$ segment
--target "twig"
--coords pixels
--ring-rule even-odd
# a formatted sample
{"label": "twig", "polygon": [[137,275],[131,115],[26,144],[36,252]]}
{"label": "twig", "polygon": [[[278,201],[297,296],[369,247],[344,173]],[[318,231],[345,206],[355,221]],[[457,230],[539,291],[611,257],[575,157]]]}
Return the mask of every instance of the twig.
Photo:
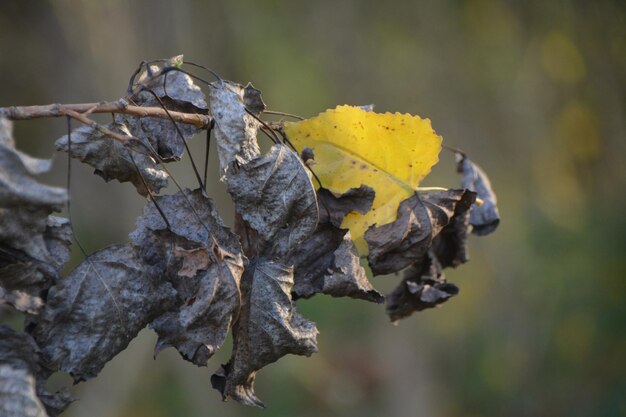
{"label": "twig", "polygon": [[131,105],[125,100],[121,99],[113,102],[70,104],[56,104],[29,106],[0,107],[0,114],[11,120],[24,120],[49,117],[61,117],[69,114],[68,111],[72,111],[78,113],[117,113],[130,115],[140,117],[151,117],[165,119],[172,119],[177,122],[186,124],[190,124],[202,129],[207,129],[211,122],[211,117],[205,114],[189,113],[171,111],[167,112],[159,107],[144,107]]}

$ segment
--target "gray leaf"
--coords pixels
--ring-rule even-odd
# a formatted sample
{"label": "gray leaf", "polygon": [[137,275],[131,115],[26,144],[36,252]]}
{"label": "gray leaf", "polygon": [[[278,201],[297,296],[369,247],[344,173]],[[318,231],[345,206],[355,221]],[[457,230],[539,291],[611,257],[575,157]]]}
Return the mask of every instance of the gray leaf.
{"label": "gray leaf", "polygon": [[274,145],[266,155],[257,158],[231,172],[227,182],[229,192],[233,198],[237,211],[253,230],[258,233],[258,246],[256,253],[260,253],[278,258],[285,255],[313,233],[318,221],[318,210],[315,192],[309,174],[298,156],[284,145]]}
{"label": "gray leaf", "polygon": [[67,193],[65,189],[41,184],[31,177],[31,174],[41,172],[49,163],[36,163],[14,148],[14,141],[12,137],[12,126],[10,122],[0,117],[0,174],[0,246],[5,246],[22,251],[31,257],[43,261],[49,261],[49,255],[44,241],[43,234],[46,228],[48,215],[54,211],[60,211],[67,200]]}
{"label": "gray leaf", "polygon": [[141,329],[170,306],[175,297],[175,292],[167,282],[150,275],[145,264],[138,259],[131,245],[112,245],[89,256],[72,273],[50,289],[46,307],[36,319],[31,333],[41,348],[44,359],[51,369],[58,368],[70,373],[76,381],[84,380],[95,376],[109,360],[125,348]]}
{"label": "gray leaf", "polygon": [[[256,139],[256,134],[260,124],[254,117],[246,112],[246,103],[255,103],[246,92],[246,88],[238,84],[228,81],[220,81],[213,84],[209,94],[209,101],[210,113],[215,123],[214,131],[216,140],[220,164],[220,170],[223,178],[229,173],[230,165],[235,162],[241,165],[246,164],[258,156],[260,152]],[[249,111],[255,112],[254,108]]]}
{"label": "gray leaf", "polygon": [[42,235],[48,252],[48,261],[41,261],[33,258],[21,251],[0,244],[0,303],[5,302],[14,306],[17,310],[36,315],[44,304],[41,295],[42,291],[48,288],[57,281],[62,267],[69,258],[71,239],[71,228],[67,219],[49,216],[47,228]]}
{"label": "gray leaf", "polygon": [[244,302],[239,318],[233,327],[233,335],[234,339],[233,354],[229,362],[221,367],[211,378],[212,386],[221,392],[224,399],[231,397],[241,403],[253,406],[264,407],[263,403],[256,397],[254,390],[254,381],[256,372],[265,366],[276,361],[286,354],[293,354],[309,356],[318,350],[316,340],[318,332],[314,323],[305,319],[296,312],[290,294],[293,283],[293,269],[276,262],[258,259],[247,267],[241,282],[242,297]]}
{"label": "gray leaf", "polygon": [[155,273],[170,281],[177,291],[177,305],[159,317],[150,325],[159,335],[156,352],[170,346],[176,347],[184,358],[199,366],[205,366],[207,361],[223,343],[229,328],[240,307],[239,280],[243,271],[243,259],[238,239],[223,223],[209,198],[197,190],[186,192],[187,199],[181,194],[157,197],[156,201],[170,223],[169,230],[153,203],[147,205],[142,216],[137,221],[137,230],[131,234],[131,238],[146,262],[158,269]]}
{"label": "gray leaf", "polygon": [[9,365],[4,364],[0,364],[0,414],[4,417],[46,417],[47,414],[43,405],[36,395],[36,385],[35,378],[24,369],[16,369]]}
{"label": "gray leaf", "polygon": [[459,294],[459,289],[453,284],[447,283],[440,264],[432,252],[428,252],[424,257],[405,272],[403,280],[395,290],[386,297],[386,301],[387,305],[386,310],[392,322],[396,322],[401,319],[410,316],[413,312],[435,307],[446,301],[453,296]]}
{"label": "gray leaf", "polygon": [[473,203],[473,198],[467,198],[461,200],[456,206],[452,217],[450,221],[439,233],[433,240],[431,249],[434,255],[443,268],[452,267],[456,267],[461,264],[467,262],[469,259],[467,247],[467,240],[470,228],[469,225],[470,215]]}
{"label": "gray leaf", "polygon": [[12,122],[4,117],[0,116],[0,146],[4,146],[10,149],[13,149],[15,153],[21,161],[24,167],[29,174],[34,175],[44,173],[50,170],[53,161],[49,159],[44,159],[34,158],[16,149],[16,145],[13,136],[13,126]]}
{"label": "gray leaf", "polygon": [[398,209],[397,219],[392,223],[380,226],[371,226],[364,235],[370,250],[368,257],[369,264],[374,275],[396,272],[421,259],[429,249],[435,236],[450,222],[457,209],[464,207],[468,209],[475,199],[476,194],[466,190],[449,190],[441,192],[427,193],[423,195],[415,194],[401,203]]}
{"label": "gray leaf", "polygon": [[476,192],[478,197],[483,201],[483,205],[471,207],[470,216],[470,223],[473,227],[473,233],[477,235],[482,236],[489,234],[496,230],[500,222],[500,218],[497,206],[497,198],[493,191],[488,177],[479,166],[475,164],[466,157],[456,154],[459,160],[457,169],[462,175],[462,187]]}
{"label": "gray leaf", "polygon": [[336,227],[340,227],[345,216],[351,212],[358,212],[362,214],[366,213],[371,209],[373,201],[375,197],[375,193],[373,189],[365,185],[362,185],[358,188],[354,188],[350,189],[342,195],[338,196],[333,195],[329,190],[322,188],[318,191],[318,197],[320,208],[320,223],[324,222],[328,222]]}
{"label": "gray leaf", "polygon": [[[181,72],[172,71],[156,78],[147,84],[160,99],[167,110],[189,113],[207,114],[207,105],[205,96],[200,87],[196,85],[191,77]],[[185,147],[183,142],[171,120],[156,118],[140,118],[117,113],[115,117],[116,122],[126,124],[133,136],[149,142],[164,161],[178,161],[183,155]],[[151,94],[146,91],[142,91],[133,98],[133,103],[138,106],[151,107],[161,107],[161,103]],[[185,141],[186,141],[203,129],[188,124],[176,123]],[[159,70],[158,66],[151,66],[151,73]],[[138,82],[142,82],[148,72],[145,72]],[[171,65],[175,58],[169,63]]]}
{"label": "gray leaf", "polygon": [[0,328],[0,415],[4,417],[37,417],[56,416],[61,412],[71,403],[72,399],[66,391],[53,394],[48,391],[45,386],[45,372],[38,364],[39,358],[36,343],[26,334],[16,332],[3,324]]}
{"label": "gray leaf", "polygon": [[[142,175],[151,192],[158,193],[161,188],[167,186],[168,176],[166,172],[159,167],[153,158],[143,153],[125,146],[121,142],[103,134],[88,126],[82,126],[73,131],[71,135],[72,156],[95,168],[95,173],[103,178],[107,182],[113,179],[123,182],[131,182],[142,196],[148,195],[148,190],[141,179]],[[105,126],[109,130],[126,135],[131,135],[126,126],[119,123],[112,123]],[[66,134],[55,142],[57,150],[68,151],[68,138]]]}
{"label": "gray leaf", "polygon": [[318,201],[320,209],[320,222],[314,234],[299,245],[291,254],[286,263],[294,265],[295,273],[295,284],[293,290],[294,297],[309,298],[317,293],[321,293],[337,297],[350,297],[380,303],[384,301],[383,296],[376,291],[367,279],[365,272],[360,264],[358,254],[348,231],[338,228],[346,214],[353,211],[365,213],[370,209],[374,196],[374,192],[371,188],[363,186],[357,189],[352,189],[340,196],[334,196],[330,191],[323,189],[318,190]]}

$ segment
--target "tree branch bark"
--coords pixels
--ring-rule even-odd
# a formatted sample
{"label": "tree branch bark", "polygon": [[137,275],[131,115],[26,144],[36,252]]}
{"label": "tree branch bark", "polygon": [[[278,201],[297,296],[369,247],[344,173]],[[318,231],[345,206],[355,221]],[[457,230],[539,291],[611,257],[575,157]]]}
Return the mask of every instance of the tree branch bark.
{"label": "tree branch bark", "polygon": [[[56,104],[29,106],[0,107],[0,115],[12,120],[24,120],[49,117],[60,117],[68,115],[68,111],[84,114],[99,113],[118,113],[141,117],[152,117],[165,119],[169,119],[168,113],[160,107],[145,107],[130,105],[123,99],[112,102],[69,104]],[[211,121],[211,117],[206,114],[188,113],[173,111],[168,112],[176,122],[193,125],[199,128],[207,129]]]}

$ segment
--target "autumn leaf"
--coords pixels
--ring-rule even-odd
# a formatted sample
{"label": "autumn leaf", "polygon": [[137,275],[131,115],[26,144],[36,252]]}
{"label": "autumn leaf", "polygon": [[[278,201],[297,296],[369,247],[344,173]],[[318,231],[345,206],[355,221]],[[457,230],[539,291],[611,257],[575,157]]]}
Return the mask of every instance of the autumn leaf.
{"label": "autumn leaf", "polygon": [[299,152],[310,146],[315,156],[315,163],[312,168],[324,187],[337,194],[342,194],[353,188],[357,188],[364,184],[374,189],[375,197],[371,210],[365,214],[351,213],[347,215],[341,226],[349,229],[360,253],[368,253],[363,237],[367,229],[374,224],[381,226],[393,222],[400,202],[412,196],[420,182],[438,161],[442,138],[433,131],[430,120],[406,114],[392,113],[379,114],[352,106],[339,106],[315,117],[299,122],[285,123],[284,131]]}
{"label": "autumn leaf", "polygon": [[65,390],[54,393],[47,390],[46,382],[49,371],[40,365],[39,349],[33,339],[27,334],[18,332],[5,325],[0,325],[0,416],[7,417],[13,416],[28,417],[54,417],[61,413],[73,400],[70,394]]}
{"label": "autumn leaf", "polygon": [[36,319],[30,329],[32,335],[40,347],[47,367],[53,369],[58,368],[71,374],[75,381],[85,380],[96,376],[105,364],[117,354],[126,348],[139,331],[170,306],[175,296],[174,290],[168,282],[150,274],[149,269],[139,258],[137,253],[129,244],[109,246],[89,256],[75,269],[50,290],[45,308]]}

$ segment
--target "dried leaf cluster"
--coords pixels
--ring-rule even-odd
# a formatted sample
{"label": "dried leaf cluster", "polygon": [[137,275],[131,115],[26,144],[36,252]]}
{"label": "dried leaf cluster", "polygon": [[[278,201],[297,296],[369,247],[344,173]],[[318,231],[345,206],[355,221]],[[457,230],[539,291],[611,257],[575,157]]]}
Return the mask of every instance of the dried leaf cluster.
{"label": "dried leaf cluster", "polygon": [[0,116],[0,301],[26,314],[26,331],[22,333],[0,326],[0,415],[55,416],[72,401],[67,393],[48,393],[43,383],[55,371],[67,372],[77,381],[92,378],[147,325],[159,335],[155,352],[174,346],[185,360],[204,367],[232,330],[233,346],[230,360],[217,368],[210,381],[222,396],[249,405],[264,406],[253,390],[256,372],[287,354],[308,356],[317,351],[317,325],[298,314],[294,300],[320,294],[385,303],[392,321],[440,304],[459,292],[456,286],[447,282],[441,270],[467,262],[467,239],[470,231],[482,236],[494,230],[499,220],[495,198],[485,174],[463,155],[457,164],[462,175],[462,188],[411,194],[398,205],[394,222],[371,226],[363,235],[368,248],[367,262],[373,275],[403,272],[403,279],[393,292],[383,297],[368,280],[349,230],[342,228],[345,216],[370,212],[377,191],[367,183],[335,193],[314,181],[309,165],[316,155],[307,148],[301,156],[279,139],[265,155],[259,150],[257,132],[271,128],[259,118],[266,108],[257,89],[219,79],[209,85],[208,101],[191,76],[176,70],[180,57],[158,66],[145,66],[135,79],[128,100],[143,106],[162,106],[171,111],[207,114],[213,119],[221,176],[236,206],[235,231],[228,229],[203,189],[181,190],[173,195],[157,195],[170,179],[165,163],[181,159],[187,141],[200,129],[166,120],[117,114],[108,126],[82,126],[56,142],[57,148],[89,165],[106,181],[131,182],[148,201],[126,243],[109,246],[92,254],[66,276],[59,274],[70,253],[71,233],[70,221],[50,215],[61,210],[68,197],[65,189],[42,185],[33,176],[49,169],[49,161],[34,159],[16,150],[9,121]]}

